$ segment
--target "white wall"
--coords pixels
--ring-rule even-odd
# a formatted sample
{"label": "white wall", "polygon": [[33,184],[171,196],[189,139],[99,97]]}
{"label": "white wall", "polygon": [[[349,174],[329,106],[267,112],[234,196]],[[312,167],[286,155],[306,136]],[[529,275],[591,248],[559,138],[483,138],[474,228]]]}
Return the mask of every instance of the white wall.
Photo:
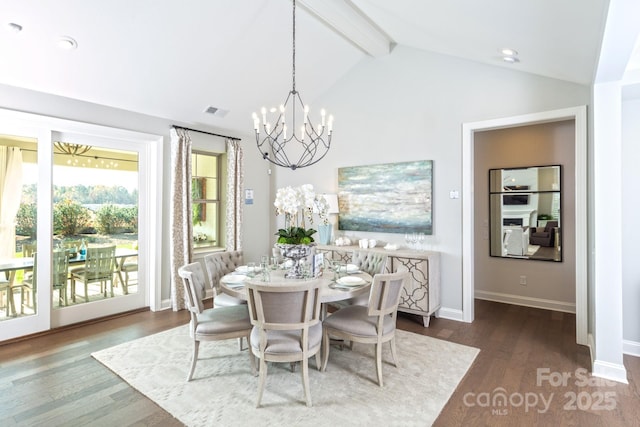
{"label": "white wall", "polygon": [[622,221],[623,226],[622,243],[622,293],[623,315],[623,339],[629,348],[625,347],[625,351],[640,355],[640,264],[638,258],[640,239],[640,228],[637,224],[640,211],[640,169],[637,162],[640,158],[640,99],[623,100],[622,109]]}
{"label": "white wall", "polygon": [[[387,57],[364,60],[342,79],[320,101],[315,101],[313,107],[326,107],[335,117],[332,149],[324,160],[311,167],[294,171],[278,168],[275,183],[277,187],[310,183],[320,192],[333,192],[337,190],[337,171],[338,167],[428,159],[434,160],[434,234],[427,243],[442,253],[442,303],[445,308],[461,311],[462,307],[462,260],[461,199],[449,199],[449,190],[461,190],[462,127],[464,123],[589,104],[589,87],[476,63],[456,58],[398,46]],[[381,241],[404,244],[403,235],[372,233],[353,233],[357,236],[371,236]]]}

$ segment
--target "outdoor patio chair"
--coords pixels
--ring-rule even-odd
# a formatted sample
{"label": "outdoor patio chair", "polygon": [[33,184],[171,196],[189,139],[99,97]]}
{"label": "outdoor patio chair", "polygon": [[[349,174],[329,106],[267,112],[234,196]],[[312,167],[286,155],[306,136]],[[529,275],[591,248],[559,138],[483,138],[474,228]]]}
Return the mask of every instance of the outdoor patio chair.
{"label": "outdoor patio chair", "polygon": [[[68,273],[69,257],[67,251],[63,250],[53,250],[52,291],[58,291],[59,306],[68,305],[67,291],[68,283]],[[34,263],[32,276],[23,280],[23,287],[30,292],[32,301],[31,303],[35,313],[36,307],[38,279],[37,258],[37,252],[34,255]]]}
{"label": "outdoor patio chair", "polygon": [[84,298],[87,303],[89,300],[89,290],[88,285],[91,283],[100,283],[101,291],[106,299],[107,295],[107,281],[109,284],[111,297],[114,297],[113,288],[114,275],[116,270],[115,253],[115,245],[103,247],[91,247],[87,249],[85,263],[83,267],[72,268],[70,271],[71,291],[74,302],[76,298],[76,281],[81,281],[84,285]]}

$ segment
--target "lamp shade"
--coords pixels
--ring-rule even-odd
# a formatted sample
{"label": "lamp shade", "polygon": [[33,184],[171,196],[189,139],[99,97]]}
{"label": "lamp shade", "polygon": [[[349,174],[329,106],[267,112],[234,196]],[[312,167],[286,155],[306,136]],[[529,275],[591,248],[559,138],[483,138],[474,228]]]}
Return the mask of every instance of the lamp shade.
{"label": "lamp shade", "polygon": [[329,205],[328,214],[337,214],[339,213],[339,209],[338,198],[337,194],[322,194],[322,195],[325,199]]}

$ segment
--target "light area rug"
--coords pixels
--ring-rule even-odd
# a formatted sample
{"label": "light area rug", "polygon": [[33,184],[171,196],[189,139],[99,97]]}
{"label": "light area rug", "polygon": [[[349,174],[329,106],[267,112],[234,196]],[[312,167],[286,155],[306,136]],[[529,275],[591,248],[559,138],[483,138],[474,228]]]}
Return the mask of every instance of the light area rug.
{"label": "light area rug", "polygon": [[428,426],[433,423],[478,354],[478,349],[399,330],[396,334],[399,368],[392,366],[389,344],[383,345],[383,387],[378,387],[372,345],[354,344],[353,350],[332,347],[326,372],[316,370],[315,357],[309,359],[310,386],[313,406],[309,408],[305,405],[300,366],[293,373],[289,364],[270,364],[261,408],[255,408],[258,378],[251,375],[247,350],[239,351],[237,340],[202,342],[193,381],[186,382],[192,348],[192,342],[186,325],[92,353],[94,357],[131,385],[188,426],[408,426]]}

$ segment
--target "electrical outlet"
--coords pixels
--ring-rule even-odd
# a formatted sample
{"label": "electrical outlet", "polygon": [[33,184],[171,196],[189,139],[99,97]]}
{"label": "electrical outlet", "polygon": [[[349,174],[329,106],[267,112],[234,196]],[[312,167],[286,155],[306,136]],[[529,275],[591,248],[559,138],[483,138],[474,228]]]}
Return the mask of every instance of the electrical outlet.
{"label": "electrical outlet", "polygon": [[527,284],[527,277],[523,275],[524,276],[520,276],[520,280],[519,284],[523,286],[526,286]]}

